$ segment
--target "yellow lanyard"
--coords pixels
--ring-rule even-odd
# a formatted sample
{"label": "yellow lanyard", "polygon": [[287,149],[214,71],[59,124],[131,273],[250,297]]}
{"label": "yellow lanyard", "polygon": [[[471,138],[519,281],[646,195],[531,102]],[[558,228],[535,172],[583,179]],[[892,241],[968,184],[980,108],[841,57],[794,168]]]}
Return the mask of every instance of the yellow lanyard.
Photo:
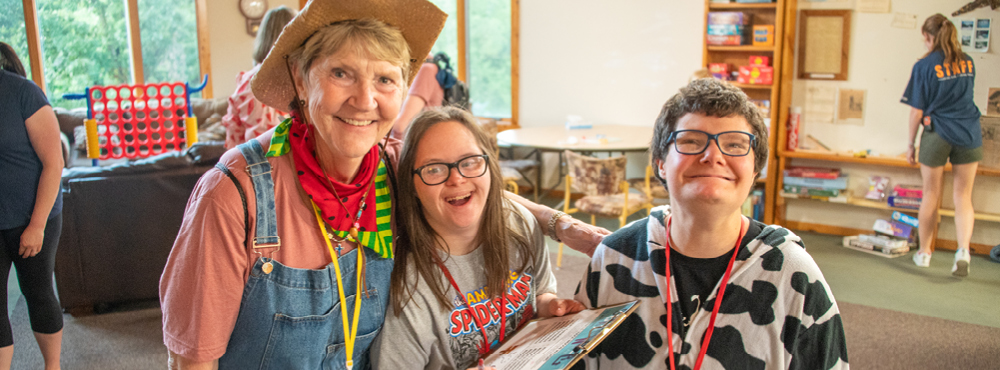
{"label": "yellow lanyard", "polygon": [[351,370],[353,366],[353,350],[356,337],[362,298],[362,259],[362,255],[364,251],[360,241],[356,241],[357,245],[356,250],[358,257],[358,261],[356,266],[357,274],[354,314],[350,329],[348,327],[348,320],[347,305],[337,256],[332,244],[331,239],[317,207],[313,202],[314,212],[326,243],[328,247],[335,270],[342,313],[342,319],[345,337],[346,357],[346,366],[348,370]]}

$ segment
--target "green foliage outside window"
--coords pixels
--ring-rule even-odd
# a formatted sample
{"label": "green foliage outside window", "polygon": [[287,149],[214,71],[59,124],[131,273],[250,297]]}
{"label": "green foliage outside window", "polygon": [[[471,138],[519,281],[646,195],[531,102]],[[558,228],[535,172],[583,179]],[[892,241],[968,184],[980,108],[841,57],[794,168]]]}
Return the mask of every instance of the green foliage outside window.
{"label": "green foliage outside window", "polygon": [[0,0],[0,15],[0,41],[11,45],[17,54],[23,65],[29,80],[31,77],[31,69],[27,46],[25,25],[23,15],[23,0]]}
{"label": "green foliage outside window", "polygon": [[[467,76],[473,113],[478,116],[501,118],[511,118],[511,18],[511,0],[477,0],[466,2],[468,14],[466,25],[468,29],[467,37],[468,67]],[[445,51],[452,60],[453,67],[457,67],[458,58],[457,47],[456,0],[430,0],[449,15],[445,26],[435,44],[432,52]]]}
{"label": "green foliage outside window", "polygon": [[192,86],[198,86],[201,80],[198,51],[195,4],[193,0],[139,0],[138,4],[144,78],[146,83],[171,82],[190,82]]}
{"label": "green foliage outside window", "polygon": [[473,113],[478,116],[501,118],[511,118],[511,7],[510,0],[480,0],[468,2],[469,10],[469,69],[468,74]]}
{"label": "green foliage outside window", "polygon": [[[445,25],[441,32],[432,49],[432,55],[441,52],[445,52],[451,60],[453,69],[457,68],[458,57],[457,44],[457,29],[456,0],[429,0],[448,15]],[[424,56],[413,56],[416,57],[426,57]],[[457,76],[458,71],[454,70]]]}
{"label": "green foliage outside window", "polygon": [[[96,85],[132,84],[132,70],[125,0],[38,0],[36,4],[39,23],[46,89],[51,104],[56,107],[73,108],[86,106],[84,100],[67,101],[60,97],[67,93],[82,93],[86,88]],[[139,11],[144,77],[146,83],[184,81],[197,85],[201,80],[198,56],[194,0],[139,0]],[[0,39],[13,45],[27,68],[28,61],[25,27],[21,0],[0,0]]]}
{"label": "green foliage outside window", "polygon": [[82,107],[86,104],[83,100],[69,101],[60,98],[65,93],[82,93],[88,87],[96,85],[111,85],[131,83],[129,40],[127,32],[125,2],[121,0],[92,0],[83,2],[72,0],[39,0],[37,4],[43,57],[44,72],[50,103],[54,106],[68,108]]}

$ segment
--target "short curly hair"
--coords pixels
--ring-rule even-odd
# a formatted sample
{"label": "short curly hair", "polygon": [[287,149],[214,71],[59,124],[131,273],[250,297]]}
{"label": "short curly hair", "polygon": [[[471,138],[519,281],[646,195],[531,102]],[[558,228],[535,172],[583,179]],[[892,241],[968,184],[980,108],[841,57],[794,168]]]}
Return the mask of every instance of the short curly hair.
{"label": "short curly hair", "polygon": [[[677,122],[688,113],[696,113],[718,118],[737,116],[744,118],[750,127],[752,133],[756,138],[753,150],[755,164],[754,169],[758,179],[768,157],[768,130],[758,109],[741,90],[725,82],[712,78],[701,78],[691,82],[666,102],[655,122],[654,133],[650,149],[652,166],[657,169],[657,161],[666,157],[669,145],[668,138],[676,130]],[[664,187],[667,181],[656,171],[652,171]]]}

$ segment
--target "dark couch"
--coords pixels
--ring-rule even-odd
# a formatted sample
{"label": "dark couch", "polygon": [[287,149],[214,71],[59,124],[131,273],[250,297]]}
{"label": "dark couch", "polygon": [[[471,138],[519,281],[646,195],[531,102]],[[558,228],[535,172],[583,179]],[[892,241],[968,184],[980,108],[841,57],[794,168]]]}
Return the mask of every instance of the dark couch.
{"label": "dark couch", "polygon": [[105,304],[158,298],[158,282],[182,221],[183,212],[190,194],[201,175],[213,167],[225,150],[222,142],[199,142],[184,152],[172,152],[145,159],[103,167],[77,167],[64,170],[62,179],[63,205],[63,228],[56,256],[55,274],[57,287],[62,306],[67,309],[100,307]]}

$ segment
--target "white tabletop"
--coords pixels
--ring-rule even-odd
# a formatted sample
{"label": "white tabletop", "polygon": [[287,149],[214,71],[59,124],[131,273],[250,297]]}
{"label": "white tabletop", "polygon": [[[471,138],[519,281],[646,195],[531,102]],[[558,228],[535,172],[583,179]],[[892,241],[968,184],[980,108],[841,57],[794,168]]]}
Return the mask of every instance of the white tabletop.
{"label": "white tabletop", "polygon": [[498,143],[502,145],[530,147],[545,150],[561,151],[566,150],[586,152],[591,151],[618,152],[637,151],[644,151],[648,150],[653,134],[653,128],[649,126],[609,125],[596,125],[588,129],[567,129],[562,125],[532,127],[507,130],[497,134]]}

